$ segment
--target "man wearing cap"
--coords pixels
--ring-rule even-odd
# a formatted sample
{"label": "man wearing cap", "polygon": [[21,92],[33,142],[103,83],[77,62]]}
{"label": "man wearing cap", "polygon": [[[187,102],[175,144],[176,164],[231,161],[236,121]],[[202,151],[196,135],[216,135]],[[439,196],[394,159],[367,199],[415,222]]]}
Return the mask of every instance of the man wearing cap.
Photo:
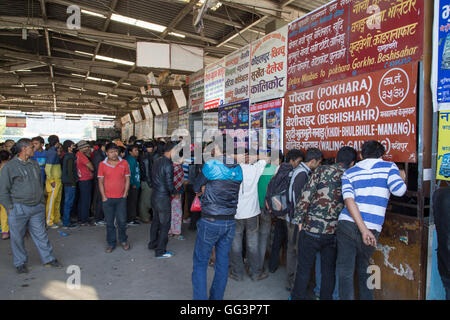
{"label": "man wearing cap", "polygon": [[91,153],[90,146],[85,140],[80,140],[77,145],[78,151],[76,155],[76,163],[79,179],[78,185],[79,189],[79,193],[78,214],[81,226],[88,226],[88,221],[90,209],[92,192],[92,186],[94,167],[92,163],[89,158]]}

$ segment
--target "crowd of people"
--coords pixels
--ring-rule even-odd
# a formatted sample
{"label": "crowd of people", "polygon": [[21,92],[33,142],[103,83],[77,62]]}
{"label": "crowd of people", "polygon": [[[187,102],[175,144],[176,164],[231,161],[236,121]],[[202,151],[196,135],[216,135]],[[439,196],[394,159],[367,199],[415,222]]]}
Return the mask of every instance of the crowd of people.
{"label": "crowd of people", "polygon": [[[359,295],[360,299],[373,299],[373,291],[367,285],[369,261],[377,245],[390,195],[401,196],[406,192],[405,173],[393,163],[382,160],[385,150],[382,144],[376,141],[366,141],[362,147],[360,160],[356,150],[347,146],[338,151],[336,159],[324,159],[320,149],[310,148],[304,153],[296,149],[276,155],[245,149],[244,154],[238,154],[239,149],[227,150],[226,135],[218,136],[211,144],[200,146],[190,145],[190,151],[200,148],[211,156],[207,161],[201,161],[183,153],[181,147],[186,145],[181,136],[179,141],[152,140],[143,142],[132,136],[126,145],[118,139],[113,141],[99,140],[95,142],[66,140],[61,144],[57,135],[48,136],[48,144],[40,137],[9,142],[0,145],[0,194],[2,239],[10,239],[14,265],[19,273],[27,272],[27,256],[23,241],[27,227],[45,265],[60,267],[47,236],[46,228],[77,228],[91,225],[106,226],[106,252],[111,253],[119,243],[125,251],[131,249],[126,228],[143,223],[151,223],[148,247],[158,259],[169,258],[175,254],[167,249],[169,238],[183,240],[182,223],[189,223],[189,229],[197,232],[193,257],[192,287],[194,299],[223,299],[228,278],[241,282],[245,276],[260,282],[276,271],[282,261],[281,248],[286,248],[286,288],[290,293],[290,299],[315,299],[316,294],[321,300],[354,299],[353,280],[355,269],[358,273]],[[206,275],[209,264],[215,268],[214,278],[208,296]],[[197,197],[201,202],[201,210],[190,210]]]}

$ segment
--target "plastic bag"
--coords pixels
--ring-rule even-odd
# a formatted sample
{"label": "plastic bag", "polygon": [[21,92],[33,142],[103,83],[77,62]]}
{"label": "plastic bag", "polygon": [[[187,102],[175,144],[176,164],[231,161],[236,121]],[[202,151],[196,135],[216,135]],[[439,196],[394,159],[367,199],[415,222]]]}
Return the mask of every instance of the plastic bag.
{"label": "plastic bag", "polygon": [[198,196],[195,196],[195,197],[193,201],[191,206],[191,210],[189,211],[194,212],[200,212],[201,210],[201,202]]}

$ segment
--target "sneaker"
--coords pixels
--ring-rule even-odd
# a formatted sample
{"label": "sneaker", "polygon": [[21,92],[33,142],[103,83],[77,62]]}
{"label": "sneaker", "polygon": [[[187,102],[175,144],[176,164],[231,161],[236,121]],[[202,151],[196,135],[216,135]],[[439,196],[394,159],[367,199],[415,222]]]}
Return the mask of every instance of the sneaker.
{"label": "sneaker", "polygon": [[59,222],[55,223],[55,224],[60,227],[64,225],[63,224],[62,222]]}
{"label": "sneaker", "polygon": [[84,226],[89,226],[89,223],[85,222],[87,223],[80,223],[80,226],[86,227]]}
{"label": "sneaker", "polygon": [[93,225],[98,226],[105,226],[106,224],[106,222],[102,220],[98,221],[93,223],[95,224]]}
{"label": "sneaker", "polygon": [[173,235],[173,238],[177,240],[185,240],[185,237],[182,235]]}
{"label": "sneaker", "polygon": [[56,224],[54,224],[49,227],[52,229],[57,229],[60,227]]}
{"label": "sneaker", "polygon": [[28,270],[25,264],[22,265],[17,267],[16,266],[16,270],[18,274],[21,274],[28,273]]}
{"label": "sneaker", "polygon": [[163,255],[159,256],[156,256],[157,259],[171,258],[174,254],[173,252],[166,251]]}
{"label": "sneaker", "polygon": [[129,226],[136,226],[140,224],[140,223],[136,221],[132,221],[126,224]]}
{"label": "sneaker", "polygon": [[50,262],[45,264],[46,267],[49,267],[58,268],[58,269],[63,267],[63,265],[56,259],[55,259]]}
{"label": "sneaker", "polygon": [[76,224],[72,224],[74,223],[71,224],[67,226],[63,226],[63,229],[68,230],[66,229],[71,229],[76,228],[79,226]]}
{"label": "sneaker", "polygon": [[191,222],[191,218],[186,218],[188,219],[183,219],[183,223],[187,224]]}
{"label": "sneaker", "polygon": [[273,269],[269,269],[270,274],[271,273],[275,273],[277,271],[278,267],[277,267]]}

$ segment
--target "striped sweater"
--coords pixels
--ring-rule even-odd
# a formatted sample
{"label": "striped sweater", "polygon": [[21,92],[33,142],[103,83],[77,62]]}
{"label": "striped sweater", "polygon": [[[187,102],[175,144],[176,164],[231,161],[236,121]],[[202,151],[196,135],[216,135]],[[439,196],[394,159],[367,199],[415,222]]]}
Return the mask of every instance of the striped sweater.
{"label": "striped sweater", "polygon": [[[363,220],[367,228],[381,232],[384,221],[386,209],[389,199],[391,193],[396,196],[401,196],[405,194],[407,188],[399,174],[399,170],[395,163],[384,161],[381,159],[365,159],[350,169],[346,170],[342,178],[342,191],[343,199],[354,198]],[[339,220],[345,220],[354,222],[348,209],[344,208],[339,216]]]}

